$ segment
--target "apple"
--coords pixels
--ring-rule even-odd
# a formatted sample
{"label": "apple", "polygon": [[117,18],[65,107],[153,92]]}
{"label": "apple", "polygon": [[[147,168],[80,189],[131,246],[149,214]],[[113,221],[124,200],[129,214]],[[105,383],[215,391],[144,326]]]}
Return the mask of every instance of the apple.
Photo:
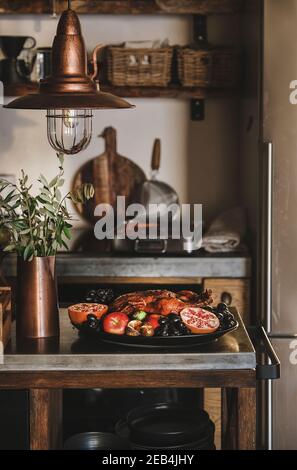
{"label": "apple", "polygon": [[127,325],[128,324],[130,320],[128,316],[125,313],[121,312],[115,312],[107,314],[104,318],[103,323],[103,330],[107,333],[113,334],[116,335],[124,335]]}

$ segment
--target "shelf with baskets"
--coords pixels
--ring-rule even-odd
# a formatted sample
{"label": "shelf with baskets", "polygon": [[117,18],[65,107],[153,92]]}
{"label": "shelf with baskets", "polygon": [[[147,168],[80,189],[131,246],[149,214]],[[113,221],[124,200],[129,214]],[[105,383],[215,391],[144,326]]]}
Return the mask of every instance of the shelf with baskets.
{"label": "shelf with baskets", "polygon": [[106,50],[107,67],[101,67],[107,69],[108,82],[115,86],[157,87],[166,88],[173,82],[178,82],[183,89],[191,89],[196,87],[210,89],[215,88],[222,89],[235,88],[238,82],[239,68],[238,52],[234,48],[226,47],[214,47],[206,44],[197,46],[174,47],[170,46],[158,48],[129,48],[114,46],[108,46]]}
{"label": "shelf with baskets", "polygon": [[[101,60],[99,81],[102,91],[110,92],[121,97],[130,98],[163,98],[202,99],[213,97],[227,96],[234,94],[238,84],[238,58],[236,52],[229,48],[206,48],[198,49],[187,47],[166,47],[154,49],[133,49],[116,46],[107,46],[105,55]],[[27,82],[13,85],[4,85],[4,96],[20,96],[30,93],[37,92],[38,84]]]}
{"label": "shelf with baskets", "polygon": [[[209,97],[218,97],[231,96],[235,93],[234,89],[207,88],[197,87],[183,87],[180,85],[171,84],[167,87],[119,86],[113,86],[109,84],[102,84],[101,87],[102,91],[111,92],[118,96],[125,98],[164,98],[187,99],[205,99]],[[37,84],[29,83],[27,84],[23,84],[4,87],[4,92],[6,97],[13,97],[22,96],[31,93],[37,92],[38,87]]]}
{"label": "shelf with baskets", "polygon": [[[242,0],[107,0],[83,0],[72,0],[73,9],[80,14],[152,14],[156,15],[163,14],[230,14],[238,12],[241,8]],[[66,0],[30,0],[32,1],[24,0],[14,1],[0,0],[0,14],[50,14],[54,13],[58,14],[65,9]]]}

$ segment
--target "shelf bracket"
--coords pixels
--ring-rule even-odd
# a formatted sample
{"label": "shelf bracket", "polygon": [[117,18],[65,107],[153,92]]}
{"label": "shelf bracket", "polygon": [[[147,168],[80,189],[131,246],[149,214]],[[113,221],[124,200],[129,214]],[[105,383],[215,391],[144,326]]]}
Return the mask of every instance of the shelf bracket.
{"label": "shelf bracket", "polygon": [[194,15],[193,18],[193,43],[196,45],[202,44],[206,44],[208,40],[207,19],[207,15]]}
{"label": "shelf bracket", "polygon": [[190,108],[191,113],[190,113],[192,122],[193,121],[203,121],[205,118],[205,100],[203,99],[191,99]]}
{"label": "shelf bracket", "polygon": [[[197,46],[201,46],[202,47],[206,45],[208,40],[207,17],[206,15],[193,15],[193,44]],[[205,99],[192,99],[190,106],[191,113],[190,113],[192,121],[203,121],[205,118]]]}

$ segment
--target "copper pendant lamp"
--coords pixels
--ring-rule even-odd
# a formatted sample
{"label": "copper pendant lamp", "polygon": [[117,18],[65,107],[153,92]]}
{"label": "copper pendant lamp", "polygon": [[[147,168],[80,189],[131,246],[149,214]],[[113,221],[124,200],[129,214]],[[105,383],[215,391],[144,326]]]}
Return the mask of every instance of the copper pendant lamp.
{"label": "copper pendant lamp", "polygon": [[30,109],[47,110],[47,119],[48,139],[51,145],[56,151],[68,154],[75,154],[86,148],[90,143],[92,132],[92,109],[125,109],[135,107],[125,100],[109,93],[100,92],[99,83],[95,81],[97,73],[96,58],[97,51],[100,46],[95,49],[93,54],[94,74],[89,76],[87,70],[87,54],[78,16],[71,8],[71,1],[68,0],[68,9],[62,13],[58,26],[52,49],[52,75],[40,81],[38,93],[31,94],[15,99],[4,108],[17,109]]}

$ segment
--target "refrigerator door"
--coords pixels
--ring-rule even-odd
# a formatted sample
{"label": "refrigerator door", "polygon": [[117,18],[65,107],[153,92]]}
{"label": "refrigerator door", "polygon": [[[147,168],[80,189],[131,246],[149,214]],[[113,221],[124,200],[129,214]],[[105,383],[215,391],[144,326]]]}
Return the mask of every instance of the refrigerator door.
{"label": "refrigerator door", "polygon": [[[264,0],[264,44],[263,97],[263,140],[272,143],[273,167],[272,240],[272,262],[271,271],[272,299],[271,318],[266,319],[266,324],[275,335],[282,334],[297,334],[297,106],[290,103],[292,81],[297,80],[297,55],[296,51],[297,37],[297,0]],[[266,291],[261,294],[266,296]]]}
{"label": "refrigerator door", "polygon": [[271,382],[272,407],[271,411],[272,423],[272,446],[273,450],[297,450],[297,413],[295,404],[297,393],[297,339],[273,339],[271,341],[276,352],[279,357],[281,364],[281,379]]}

